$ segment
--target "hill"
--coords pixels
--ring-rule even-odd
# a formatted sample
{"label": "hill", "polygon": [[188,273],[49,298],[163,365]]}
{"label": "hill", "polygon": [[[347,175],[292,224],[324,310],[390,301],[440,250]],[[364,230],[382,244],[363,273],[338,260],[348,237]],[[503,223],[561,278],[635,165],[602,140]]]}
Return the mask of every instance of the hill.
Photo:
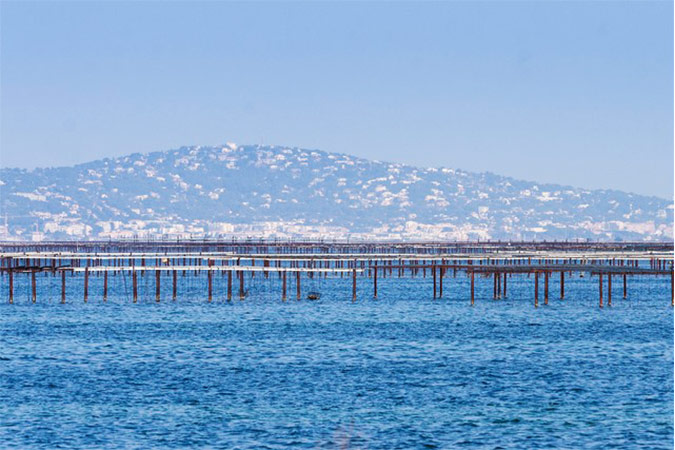
{"label": "hill", "polygon": [[447,168],[419,168],[407,165],[368,160],[343,154],[274,146],[240,146],[229,144],[215,147],[191,147],[94,161],[70,167],[25,169],[0,169],[0,207],[6,225],[1,229],[4,239],[116,238],[149,235],[189,236],[236,236],[277,237],[413,239],[543,239],[660,240],[673,239],[673,207],[670,201],[612,190],[592,190],[517,180],[489,173],[473,173]]}

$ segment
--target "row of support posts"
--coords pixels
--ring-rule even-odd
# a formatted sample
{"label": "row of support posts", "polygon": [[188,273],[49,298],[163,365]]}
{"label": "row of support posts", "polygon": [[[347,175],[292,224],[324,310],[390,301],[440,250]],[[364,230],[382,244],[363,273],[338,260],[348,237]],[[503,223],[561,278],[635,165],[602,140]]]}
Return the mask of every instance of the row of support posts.
{"label": "row of support posts", "polygon": [[499,299],[507,296],[507,273],[503,273],[503,278],[502,273],[498,272],[493,272],[493,299]]}
{"label": "row of support posts", "polygon": [[[612,306],[612,280],[613,279],[611,274],[607,274],[607,306]],[[598,274],[599,284],[599,307],[602,308],[603,306],[603,274]],[[623,285],[623,298],[626,299],[627,297],[627,275],[623,273],[622,277]],[[671,271],[671,307],[673,302],[675,290],[673,284],[673,275]]]}
{"label": "row of support posts", "polygon": [[[159,303],[161,296],[161,271],[155,270],[155,300]],[[208,301],[211,302],[213,297],[213,271],[207,270],[208,290]],[[239,285],[239,295],[240,299],[245,298],[244,279],[244,271],[238,271]],[[352,299],[356,301],[357,295],[357,272],[355,268],[352,271]],[[138,296],[138,290],[137,275],[136,271],[132,271],[133,295],[134,302],[137,302]],[[175,300],[177,296],[177,270],[172,270],[172,299]],[[301,271],[296,271],[296,296],[299,301],[301,298]],[[282,299],[286,301],[287,295],[287,274],[284,270],[282,273]],[[227,290],[227,299],[232,300],[232,271],[228,271]],[[61,299],[64,304],[66,290],[65,271],[61,272],[62,280]],[[84,297],[85,303],[88,298],[88,280],[89,274],[88,269],[85,269]],[[10,302],[13,302],[13,273],[10,271]],[[34,302],[36,297],[35,278],[35,273],[31,272],[32,281],[33,300]],[[108,273],[104,271],[104,299],[107,299],[107,287]],[[375,296],[377,296],[377,272],[375,272]]]}
{"label": "row of support posts", "polygon": [[[433,280],[433,298],[443,298],[443,279],[446,271],[445,267],[432,264],[431,269]],[[494,272],[493,277],[494,289],[493,298],[497,299],[507,295],[507,287],[508,273],[504,272]],[[605,274],[607,278],[607,307],[612,305],[612,289],[613,275],[599,273],[599,306],[604,307],[604,290],[603,283]],[[378,298],[378,275],[379,269],[376,262],[372,268],[373,286],[373,297]],[[540,271],[534,271],[534,305],[538,308],[539,300],[539,277]],[[155,270],[155,301],[160,302],[161,282],[161,271]],[[84,301],[88,302],[90,269],[87,265],[84,270]],[[544,303],[548,305],[550,271],[544,269]],[[32,270],[30,274],[31,284],[31,302],[36,302],[37,295],[36,286],[36,272]],[[244,270],[236,271],[239,279],[239,299],[245,298],[246,294],[244,287]],[[137,271],[132,270],[132,280],[133,300],[136,304],[138,297],[138,286]],[[355,263],[352,272],[352,301],[357,299],[357,272]],[[66,270],[61,270],[61,302],[65,304],[66,296]],[[213,270],[207,270],[208,282],[208,301],[212,301],[213,295]],[[9,270],[9,302],[13,304],[14,294],[14,272]],[[279,274],[282,279],[282,299],[287,300],[287,272],[283,271]],[[172,270],[172,300],[177,298],[177,270]],[[227,271],[227,299],[232,300],[232,271]],[[108,289],[108,271],[103,271],[103,299],[107,301]],[[560,270],[560,300],[565,298],[565,272]],[[301,271],[296,271],[296,296],[299,301],[301,297]],[[475,272],[470,270],[471,284],[471,305],[475,303]],[[671,269],[671,306],[675,301],[675,283],[673,273]],[[623,289],[623,299],[627,298],[627,275],[622,273]],[[386,271],[387,267],[382,268]]]}
{"label": "row of support posts", "polygon": [[[544,271],[544,304],[548,306],[549,298],[549,285],[550,271]],[[534,281],[535,285],[534,294],[534,306],[537,307],[539,306],[539,271],[534,271]],[[565,298],[564,297],[564,276],[561,272],[561,299]]]}

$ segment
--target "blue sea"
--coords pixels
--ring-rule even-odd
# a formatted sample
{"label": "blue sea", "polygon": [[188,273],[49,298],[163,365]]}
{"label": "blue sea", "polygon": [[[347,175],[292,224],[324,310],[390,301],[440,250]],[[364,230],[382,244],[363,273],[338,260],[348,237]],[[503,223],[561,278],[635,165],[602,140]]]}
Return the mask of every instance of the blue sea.
{"label": "blue sea", "polygon": [[379,299],[373,299],[371,280],[359,279],[357,302],[351,302],[351,279],[303,280],[303,295],[310,289],[322,292],[320,301],[295,300],[294,284],[289,280],[289,300],[281,302],[281,283],[278,277],[247,279],[248,298],[224,301],[225,279],[217,275],[213,302],[207,303],[205,276],[180,277],[178,300],[170,300],[170,281],[164,281],[161,303],[154,301],[154,276],[141,277],[139,303],[131,303],[129,279],[110,278],[111,290],[107,303],[100,298],[101,278],[92,279],[88,303],[83,302],[80,278],[68,278],[68,303],[60,304],[60,277],[38,275],[38,302],[31,303],[28,278],[17,274],[14,305],[6,302],[6,276],[2,281],[0,312],[0,448],[7,449],[620,449],[673,449],[673,310],[670,304],[670,279],[629,278],[628,299],[622,299],[620,279],[614,279],[613,307],[598,308],[598,279],[573,277],[566,279],[566,299],[559,300],[557,281],[552,279],[549,305],[545,305],[541,279],[539,308],[533,306],[533,279],[522,276],[509,278],[507,299],[492,300],[492,279],[476,279],[476,306],[469,303],[469,280],[464,276],[445,278],[444,299],[432,299],[431,278],[379,279]]}

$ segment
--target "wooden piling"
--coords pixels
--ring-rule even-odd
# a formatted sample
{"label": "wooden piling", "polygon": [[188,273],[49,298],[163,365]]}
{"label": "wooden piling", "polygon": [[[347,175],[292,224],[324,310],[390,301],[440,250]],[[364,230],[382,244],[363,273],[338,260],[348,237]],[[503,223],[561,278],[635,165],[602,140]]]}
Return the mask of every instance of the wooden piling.
{"label": "wooden piling", "polygon": [[444,270],[442,266],[439,269],[439,294],[438,298],[442,298],[443,296],[443,284]]}
{"label": "wooden piling", "polygon": [[103,301],[105,302],[107,301],[108,291],[108,272],[106,269],[103,274],[104,281],[103,282]]}
{"label": "wooden piling", "polygon": [[352,301],[356,301],[357,296],[356,293],[356,287],[357,283],[356,274],[356,269],[353,269],[352,276]]}
{"label": "wooden piling", "polygon": [[14,285],[14,274],[12,270],[10,269],[8,274],[9,278],[8,282],[9,296],[9,303],[11,304],[13,303]]}
{"label": "wooden piling", "polygon": [[507,296],[507,285],[508,273],[505,272],[503,275],[503,297],[506,298]]}
{"label": "wooden piling", "polygon": [[213,281],[213,271],[209,269],[207,269],[208,289],[208,302],[212,301]]}
{"label": "wooden piling", "polygon": [[232,277],[233,271],[229,270],[227,276],[228,274],[227,281],[227,300],[230,301],[232,300]]}
{"label": "wooden piling", "polygon": [[374,292],[373,297],[376,298],[377,298],[378,294],[378,288],[377,284],[378,270],[377,263],[375,263],[374,267],[373,278],[373,282]]}
{"label": "wooden piling", "polygon": [[84,273],[84,302],[86,303],[88,300],[88,294],[89,274],[89,267],[88,264],[85,268]]}
{"label": "wooden piling", "polygon": [[545,305],[548,305],[549,293],[549,275],[550,275],[548,271],[546,271],[545,273],[544,271],[545,279]]}
{"label": "wooden piling", "polygon": [[61,303],[65,305],[66,299],[66,273],[62,269],[61,274]]}
{"label": "wooden piling", "polygon": [[436,299],[437,297],[437,283],[436,270],[436,266],[435,263],[432,267],[433,287],[433,299]]}
{"label": "wooden piling", "polygon": [[501,279],[502,281],[501,273],[497,272],[496,274],[497,282],[497,296],[500,300],[502,297],[502,288]]}
{"label": "wooden piling", "polygon": [[35,303],[36,301],[36,275],[34,270],[32,270],[31,273],[31,278],[32,298],[32,302]]}
{"label": "wooden piling", "polygon": [[472,270],[471,275],[471,286],[470,290],[471,296],[471,304],[473,307],[474,303],[474,297],[475,291],[474,287],[475,287],[474,273]]}
{"label": "wooden piling", "polygon": [[301,275],[300,271],[297,271],[296,274],[296,294],[297,300],[300,300],[301,298],[301,279],[300,275]]}
{"label": "wooden piling", "polygon": [[155,270],[155,294],[156,302],[160,302],[161,286],[161,273],[159,270]]}
{"label": "wooden piling", "polygon": [[602,308],[603,306],[603,278],[602,274],[599,274],[599,307]]}
{"label": "wooden piling", "polygon": [[608,285],[607,290],[607,300],[608,298],[607,304],[608,306],[612,306],[612,275],[608,273],[607,278]]}
{"label": "wooden piling", "polygon": [[560,274],[560,299],[564,299],[565,295],[565,280],[564,271],[561,271]]}
{"label": "wooden piling", "polygon": [[243,271],[239,271],[239,297],[241,301],[245,298],[244,283],[244,273]]}
{"label": "wooden piling", "polygon": [[286,301],[287,297],[287,275],[285,269],[282,274],[282,301]]}
{"label": "wooden piling", "polygon": [[137,273],[134,269],[132,272],[132,279],[133,299],[133,303],[137,303],[138,294],[137,285]]}
{"label": "wooden piling", "polygon": [[495,301],[498,297],[498,282],[497,277],[498,279],[498,274],[499,273],[495,272],[493,274],[493,298]]}
{"label": "wooden piling", "polygon": [[627,297],[627,275],[625,274],[623,274],[623,298],[626,299]]}
{"label": "wooden piling", "polygon": [[176,300],[177,296],[177,271],[174,269],[172,272],[172,300]]}
{"label": "wooden piling", "polygon": [[535,300],[534,306],[537,307],[538,307],[538,276],[539,274],[536,270],[534,273],[535,289],[535,293],[534,298],[535,296],[534,302]]}

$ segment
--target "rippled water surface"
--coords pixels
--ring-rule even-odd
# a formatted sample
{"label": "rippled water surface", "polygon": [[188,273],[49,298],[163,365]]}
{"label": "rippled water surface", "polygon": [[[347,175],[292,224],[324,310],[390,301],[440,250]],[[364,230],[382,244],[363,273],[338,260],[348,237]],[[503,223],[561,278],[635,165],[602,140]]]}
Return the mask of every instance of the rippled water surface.
{"label": "rippled water surface", "polygon": [[216,279],[214,302],[206,303],[203,278],[181,279],[178,301],[154,301],[154,286],[143,278],[139,303],[133,304],[122,280],[111,280],[112,293],[106,304],[99,297],[100,279],[94,279],[88,304],[83,302],[78,280],[69,281],[68,302],[61,306],[58,278],[40,278],[38,301],[32,305],[25,280],[18,279],[14,305],[7,304],[4,289],[0,311],[0,447],[22,449],[166,449],[363,448],[367,449],[464,448],[616,448],[673,449],[673,311],[670,305],[670,279],[630,280],[628,300],[621,299],[619,282],[615,281],[613,307],[598,308],[597,280],[572,278],[567,283],[567,299],[560,301],[556,282],[552,282],[549,306],[544,306],[542,285],[539,309],[533,307],[532,278],[511,278],[508,299],[493,301],[491,280],[478,280],[476,306],[469,306],[467,278],[446,279],[444,299],[432,301],[430,279],[381,279],[379,300],[373,300],[370,281],[359,280],[359,299],[352,304],[350,279],[303,285],[323,292],[321,301],[280,301],[279,279],[248,281],[249,297],[245,300],[223,301],[224,280]]}

